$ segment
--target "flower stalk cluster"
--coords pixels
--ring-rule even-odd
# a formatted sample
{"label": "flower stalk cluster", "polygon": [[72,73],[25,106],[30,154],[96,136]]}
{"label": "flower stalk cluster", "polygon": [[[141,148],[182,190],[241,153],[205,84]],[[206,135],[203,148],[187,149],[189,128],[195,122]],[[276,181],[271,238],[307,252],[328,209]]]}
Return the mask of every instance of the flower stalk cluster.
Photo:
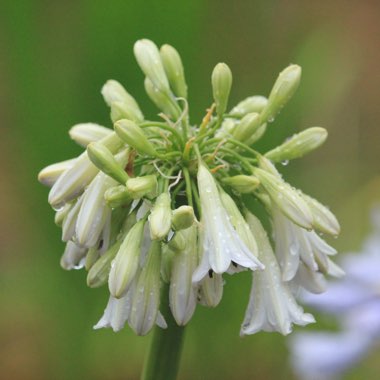
{"label": "flower stalk cluster", "polygon": [[[261,153],[255,149],[255,144],[297,89],[302,74],[299,66],[291,65],[281,72],[268,97],[252,95],[229,110],[228,103],[233,80],[231,71],[225,63],[216,64],[211,77],[213,102],[202,121],[197,125],[190,122],[184,69],[178,51],[166,44],[159,49],[150,40],[139,40],[134,47],[135,57],[145,76],[144,84],[148,96],[160,110],[159,121],[146,120],[136,100],[115,80],[108,80],[100,92],[109,108],[113,129],[90,123],[75,125],[70,131],[70,137],[86,150],[78,157],[46,167],[39,173],[39,180],[50,187],[49,202],[56,211],[55,223],[62,227],[62,239],[67,245],[60,264],[66,269],[87,269],[87,285],[93,288],[108,286],[110,297],[103,316],[94,328],[109,327],[118,332],[127,323],[139,335],[146,335],[155,324],[165,329],[167,324],[161,310],[160,290],[165,283],[169,290],[169,306],[176,323],[183,326],[190,321],[198,304],[215,308],[222,298],[224,282],[228,275],[243,271],[252,272],[253,286],[240,334],[251,334],[263,330],[289,334],[293,324],[305,325],[315,320],[297,304],[295,296],[301,287],[315,293],[325,290],[325,275],[339,276],[343,273],[329,258],[337,252],[318,235],[317,231],[336,236],[339,232],[339,223],[327,207],[288,184],[277,170],[276,163],[301,157],[320,146],[328,135],[323,128],[313,127],[295,135],[270,151]],[[252,200],[258,200],[265,208],[274,230],[268,234],[252,211]]]}

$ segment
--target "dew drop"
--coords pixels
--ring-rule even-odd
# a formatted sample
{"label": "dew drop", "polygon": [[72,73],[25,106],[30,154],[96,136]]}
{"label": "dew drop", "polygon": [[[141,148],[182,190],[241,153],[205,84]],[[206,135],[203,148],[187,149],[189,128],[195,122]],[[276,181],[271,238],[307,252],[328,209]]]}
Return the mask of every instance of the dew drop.
{"label": "dew drop", "polygon": [[281,160],[281,165],[286,166],[289,164],[289,160],[283,160],[282,162]]}

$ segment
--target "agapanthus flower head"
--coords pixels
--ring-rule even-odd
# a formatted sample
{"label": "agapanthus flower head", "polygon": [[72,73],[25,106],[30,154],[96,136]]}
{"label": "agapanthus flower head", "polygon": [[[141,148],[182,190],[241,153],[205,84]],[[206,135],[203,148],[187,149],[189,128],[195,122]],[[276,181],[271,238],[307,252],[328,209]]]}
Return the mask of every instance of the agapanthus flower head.
{"label": "agapanthus flower head", "polygon": [[[39,173],[39,180],[50,187],[49,202],[56,211],[55,222],[62,227],[62,239],[67,245],[60,263],[64,269],[87,269],[87,284],[92,288],[108,285],[110,296],[105,313],[95,328],[109,327],[118,332],[127,322],[137,334],[146,335],[155,324],[165,329],[167,315],[161,315],[162,302],[169,304],[172,315],[179,326],[190,322],[198,304],[215,308],[222,298],[224,285],[229,275],[245,271],[252,272],[253,286],[241,334],[251,334],[263,330],[289,334],[292,324],[305,325],[315,320],[297,304],[294,293],[300,287],[313,291],[322,291],[326,274],[338,276],[341,272],[329,258],[336,253],[315,231],[338,235],[339,224],[330,210],[285,182],[275,166],[276,162],[298,158],[322,145],[328,134],[323,128],[314,127],[295,135],[284,143],[266,152],[257,152],[255,145],[294,93],[300,82],[301,68],[292,64],[279,75],[269,96],[253,95],[229,109],[229,96],[232,89],[232,72],[226,63],[216,64],[211,76],[213,101],[200,123],[190,122],[185,73],[179,53],[171,45],[163,45],[160,49],[151,41],[144,39],[135,43],[134,50],[137,61],[145,76],[144,85],[148,96],[159,109],[159,121],[146,119],[137,102],[119,82],[109,79],[100,90],[110,111],[111,129],[92,123],[77,124],[70,129],[70,137],[86,150],[78,157],[48,166]],[[274,231],[266,232],[259,221],[252,213],[255,199],[263,204]]]}

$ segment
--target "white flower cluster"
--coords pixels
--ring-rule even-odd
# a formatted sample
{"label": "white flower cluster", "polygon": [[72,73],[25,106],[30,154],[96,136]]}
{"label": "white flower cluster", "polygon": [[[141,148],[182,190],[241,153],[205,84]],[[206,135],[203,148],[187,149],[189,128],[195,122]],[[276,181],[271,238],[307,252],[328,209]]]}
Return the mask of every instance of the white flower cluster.
{"label": "white flower cluster", "polygon": [[[280,74],[268,98],[261,96],[249,97],[227,112],[228,99],[232,83],[232,73],[225,63],[216,65],[211,78],[214,102],[199,125],[189,124],[187,90],[182,63],[178,51],[166,44],[159,49],[150,40],[140,40],[135,45],[134,50],[137,61],[145,75],[145,88],[148,95],[161,111],[161,121],[146,120],[134,98],[115,80],[107,81],[101,92],[111,111],[112,129],[89,123],[76,125],[70,131],[71,138],[85,148],[85,152],[76,158],[49,166],[40,172],[39,180],[50,187],[49,202],[56,211],[55,223],[62,227],[62,240],[67,243],[60,263],[64,269],[87,269],[87,285],[94,288],[108,284],[110,298],[104,314],[94,328],[109,327],[118,332],[127,322],[139,336],[148,333],[155,324],[166,328],[165,316],[160,313],[160,302],[169,302],[171,313],[178,325],[189,323],[198,303],[214,308],[221,301],[225,275],[247,270],[252,272],[253,282],[248,306],[241,330],[241,335],[264,331],[276,331],[287,335],[294,324],[305,325],[315,320],[296,303],[295,297],[300,287],[316,293],[325,290],[325,275],[341,276],[342,272],[329,258],[336,251],[322,240],[316,231],[335,235],[339,234],[339,223],[327,208],[285,182],[275,167],[275,163],[300,157],[321,145],[328,135],[324,128],[314,127],[295,135],[271,151],[261,154],[252,147],[298,87],[301,71],[299,66],[291,65]],[[273,225],[273,241],[268,235],[252,209],[253,200],[259,200],[264,206]]]}

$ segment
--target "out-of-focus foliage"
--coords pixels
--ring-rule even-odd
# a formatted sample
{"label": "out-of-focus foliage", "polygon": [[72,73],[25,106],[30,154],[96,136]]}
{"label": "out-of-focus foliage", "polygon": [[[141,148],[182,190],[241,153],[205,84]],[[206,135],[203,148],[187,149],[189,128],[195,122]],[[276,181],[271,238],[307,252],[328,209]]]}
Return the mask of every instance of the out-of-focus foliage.
{"label": "out-of-focus foliage", "polygon": [[[327,129],[330,135],[326,144],[319,152],[284,168],[285,176],[307,192],[330,204],[342,223],[342,234],[336,245],[345,251],[358,248],[367,228],[366,221],[368,206],[379,194],[380,131],[378,127],[380,112],[378,105],[380,82],[378,70],[380,5],[372,1],[336,1],[332,2],[213,0],[173,1],[80,1],[4,0],[0,14],[0,103],[1,125],[0,154],[2,169],[0,180],[1,217],[0,298],[2,311],[0,315],[0,374],[2,378],[21,379],[136,379],[151,337],[137,338],[130,332],[93,331],[91,327],[102,312],[107,296],[84,287],[84,273],[62,271],[58,263],[64,245],[59,244],[59,231],[51,222],[53,214],[45,202],[46,190],[35,180],[38,170],[52,161],[59,161],[80,151],[66,138],[69,127],[79,121],[91,121],[106,124],[109,118],[99,90],[107,78],[121,81],[151,116],[157,112],[145,96],[140,73],[132,55],[133,42],[144,37],[153,39],[159,44],[167,42],[177,47],[183,59],[190,89],[191,117],[199,123],[205,112],[204,106],[212,103],[209,79],[215,61],[226,61],[235,74],[230,104],[255,93],[267,94],[277,73],[291,62],[303,67],[303,82],[295,97],[273,124],[262,143],[264,148],[274,147],[292,131],[297,132],[307,126],[319,125]],[[260,334],[242,339],[237,334],[243,315],[250,278],[243,275],[241,279],[228,282],[222,304],[215,310],[199,309],[188,329],[180,379],[290,379],[292,375],[288,367],[284,338],[269,334]],[[374,354],[347,378],[375,379],[379,368],[378,353]]]}

